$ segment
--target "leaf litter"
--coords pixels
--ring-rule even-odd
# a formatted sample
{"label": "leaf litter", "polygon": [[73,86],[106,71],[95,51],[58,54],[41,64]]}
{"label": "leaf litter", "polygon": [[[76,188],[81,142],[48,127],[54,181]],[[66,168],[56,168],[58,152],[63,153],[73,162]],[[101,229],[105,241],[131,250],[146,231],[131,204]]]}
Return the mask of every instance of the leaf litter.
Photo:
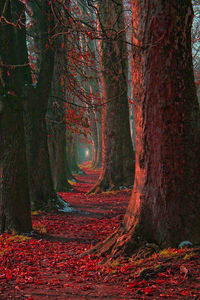
{"label": "leaf litter", "polygon": [[160,251],[156,250],[149,256],[144,255],[149,248],[141,250],[140,253],[128,259],[122,258],[116,261],[101,264],[103,258],[92,255],[81,258],[80,254],[87,250],[100,241],[104,239],[118,227],[125,212],[131,193],[131,189],[122,189],[113,193],[105,193],[94,195],[85,194],[98,179],[99,170],[91,170],[87,164],[81,168],[87,175],[77,175],[76,191],[58,194],[73,208],[71,211],[54,213],[32,212],[33,229],[38,233],[30,237],[21,235],[7,234],[0,235],[0,299],[27,299],[31,300],[40,299],[102,299],[106,298],[115,299],[200,299],[200,248],[167,249]]}

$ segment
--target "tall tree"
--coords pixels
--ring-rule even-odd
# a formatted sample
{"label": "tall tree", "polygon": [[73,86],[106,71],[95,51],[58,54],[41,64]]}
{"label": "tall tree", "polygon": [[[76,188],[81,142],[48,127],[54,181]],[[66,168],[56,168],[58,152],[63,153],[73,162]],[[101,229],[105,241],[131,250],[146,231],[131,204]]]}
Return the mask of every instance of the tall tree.
{"label": "tall tree", "polygon": [[[52,83],[52,96],[49,100],[49,105],[48,114],[49,118],[48,122],[49,132],[49,137],[48,141],[50,153],[51,166],[55,190],[61,192],[68,191],[72,189],[72,188],[67,179],[70,179],[69,172],[69,167],[67,159],[66,131],[65,116],[67,112],[64,101],[66,97],[66,86],[64,78],[64,65],[66,68],[67,60],[67,43],[65,37],[61,36],[56,42],[57,46],[55,52],[55,62],[54,73]],[[68,18],[63,17],[62,22],[62,26],[67,30],[69,26]],[[57,28],[57,33],[62,31],[61,23]],[[61,8],[61,13],[64,15],[64,13]]]}
{"label": "tall tree", "polygon": [[31,222],[30,205],[27,164],[23,116],[23,107],[24,87],[26,86],[28,77],[26,63],[27,65],[26,55],[24,55],[24,46],[26,39],[25,29],[21,30],[19,25],[25,22],[24,5],[18,1],[17,2],[5,1],[1,1],[0,6],[0,13],[1,17],[0,26],[0,88],[1,102],[2,108],[0,113],[1,123],[0,133],[1,139],[1,155],[0,153],[2,172],[2,188],[0,200],[0,229],[2,233],[6,230],[13,231],[20,233],[26,232],[30,232],[32,228]]}
{"label": "tall tree", "polygon": [[54,66],[54,61],[55,53],[53,43],[51,36],[54,31],[54,18],[52,8],[48,1],[44,0],[38,7],[38,2],[30,2],[33,15],[32,17],[35,25],[31,28],[34,34],[38,31],[38,39],[36,39],[36,46],[38,53],[38,67],[39,73],[37,77],[35,86],[29,86],[29,98],[26,104],[26,132],[28,149],[27,154],[28,154],[30,187],[30,196],[33,209],[48,210],[53,210],[57,208],[58,202],[57,196],[54,189],[49,156],[47,138],[47,131],[46,116],[51,88]]}
{"label": "tall tree", "polygon": [[100,63],[102,71],[102,77],[103,97],[105,102],[102,108],[102,169],[99,180],[90,192],[99,192],[105,190],[118,188],[121,186],[129,186],[133,184],[134,176],[134,156],[130,133],[129,116],[127,89],[127,51],[125,29],[124,25],[123,4],[122,0],[112,1],[107,0],[98,2],[99,29],[101,32],[101,37],[99,53],[100,53]]}
{"label": "tall tree", "polygon": [[200,155],[200,116],[194,81],[191,47],[191,29],[193,14],[191,0],[184,0],[180,2],[173,0],[154,0],[148,1],[136,0],[132,2],[133,24],[133,71],[133,90],[135,102],[134,110],[136,129],[136,168],[135,181],[132,196],[121,228],[100,245],[91,251],[110,252],[115,256],[122,254],[130,255],[140,246],[148,242],[155,242],[161,247],[177,247],[181,241],[191,241],[194,245],[200,243]]}

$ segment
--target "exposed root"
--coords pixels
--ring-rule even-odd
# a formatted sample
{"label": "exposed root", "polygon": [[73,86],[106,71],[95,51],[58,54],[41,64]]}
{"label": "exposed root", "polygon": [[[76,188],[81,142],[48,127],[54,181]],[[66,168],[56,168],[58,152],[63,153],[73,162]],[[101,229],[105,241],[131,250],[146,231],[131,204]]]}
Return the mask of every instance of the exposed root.
{"label": "exposed root", "polygon": [[122,223],[121,226],[112,234],[108,238],[101,242],[82,254],[81,257],[93,254],[99,256],[105,257],[103,263],[121,258],[130,258],[137,259],[146,258],[150,256],[154,253],[159,251],[160,247],[153,243],[148,243],[144,240],[138,241],[136,237],[132,236],[131,232],[127,232],[126,233]]}
{"label": "exposed root", "polygon": [[120,234],[119,229],[116,231],[108,237],[108,238],[101,242],[96,245],[87,251],[81,254],[81,258],[82,257],[93,254],[100,256],[105,256],[111,253],[114,246],[116,242],[116,241]]}
{"label": "exposed root", "polygon": [[91,193],[98,194],[104,192],[115,191],[125,189],[132,188],[132,186],[128,185],[123,185],[123,186],[118,184],[108,183],[109,182],[105,180],[103,180],[99,182],[88,191],[87,194],[93,194]]}
{"label": "exposed root", "polygon": [[90,191],[86,194],[90,194],[92,193],[96,194],[104,192],[117,190],[119,189],[119,185],[117,185],[113,183],[106,178],[102,178],[104,179],[99,179],[99,180],[93,188],[89,190]]}

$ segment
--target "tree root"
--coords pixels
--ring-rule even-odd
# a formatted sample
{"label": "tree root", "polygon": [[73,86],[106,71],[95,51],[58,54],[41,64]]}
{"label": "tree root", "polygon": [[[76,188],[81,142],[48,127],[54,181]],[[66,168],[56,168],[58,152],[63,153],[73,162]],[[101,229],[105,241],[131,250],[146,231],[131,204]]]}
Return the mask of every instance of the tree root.
{"label": "tree root", "polygon": [[104,192],[118,190],[120,186],[113,183],[111,183],[113,182],[109,180],[106,178],[102,178],[104,179],[99,179],[95,186],[91,188],[87,194],[91,194],[92,193],[96,194]]}
{"label": "tree root", "polygon": [[93,254],[99,256],[105,257],[102,263],[115,260],[119,258],[128,258],[139,259],[146,258],[150,256],[154,253],[159,251],[160,247],[154,243],[148,243],[144,240],[137,240],[137,237],[134,237],[131,231],[125,233],[125,229],[122,224],[116,231],[103,241],[99,243],[87,251],[81,254],[81,258],[82,257]]}

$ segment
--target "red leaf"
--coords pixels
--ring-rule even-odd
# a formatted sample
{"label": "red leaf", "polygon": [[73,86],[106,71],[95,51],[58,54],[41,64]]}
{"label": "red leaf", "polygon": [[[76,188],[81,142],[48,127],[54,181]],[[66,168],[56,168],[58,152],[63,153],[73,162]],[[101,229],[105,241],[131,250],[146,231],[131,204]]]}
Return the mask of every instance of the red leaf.
{"label": "red leaf", "polygon": [[128,290],[129,289],[131,289],[137,286],[138,285],[137,281],[134,281],[132,282],[127,285]]}
{"label": "red leaf", "polygon": [[10,280],[11,278],[12,280],[12,276],[13,276],[11,271],[9,270],[7,270],[6,273],[6,278]]}

